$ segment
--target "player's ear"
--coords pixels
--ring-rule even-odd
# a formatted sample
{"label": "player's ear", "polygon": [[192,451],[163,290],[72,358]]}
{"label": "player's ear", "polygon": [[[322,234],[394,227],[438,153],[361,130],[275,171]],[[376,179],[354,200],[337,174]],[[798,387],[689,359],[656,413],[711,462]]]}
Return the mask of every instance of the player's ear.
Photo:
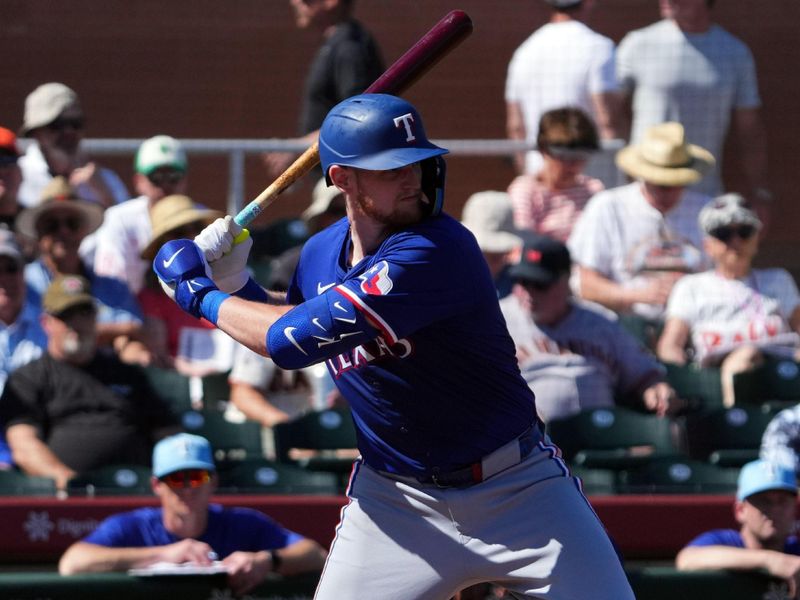
{"label": "player's ear", "polygon": [[351,191],[354,184],[354,174],[353,170],[339,165],[333,165],[329,168],[328,175],[333,185],[346,194]]}

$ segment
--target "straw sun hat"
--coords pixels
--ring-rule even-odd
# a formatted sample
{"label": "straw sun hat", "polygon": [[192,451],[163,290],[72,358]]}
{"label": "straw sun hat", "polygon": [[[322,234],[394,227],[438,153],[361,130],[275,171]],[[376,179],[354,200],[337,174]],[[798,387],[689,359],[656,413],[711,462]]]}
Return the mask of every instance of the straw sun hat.
{"label": "straw sun hat", "polygon": [[197,204],[186,195],[170,195],[156,202],[149,212],[153,228],[151,242],[141,251],[141,257],[146,260],[153,260],[160,247],[170,239],[170,233],[179,228],[192,223],[199,222],[206,226],[216,219],[225,215],[219,211],[212,210]]}
{"label": "straw sun hat", "polygon": [[648,128],[640,143],[630,145],[618,152],[616,159],[617,166],[630,176],[656,185],[671,186],[683,186],[692,184],[700,180],[707,171],[713,167],[715,160],[712,154],[705,149],[686,142],[684,128],[679,122],[668,122]]}

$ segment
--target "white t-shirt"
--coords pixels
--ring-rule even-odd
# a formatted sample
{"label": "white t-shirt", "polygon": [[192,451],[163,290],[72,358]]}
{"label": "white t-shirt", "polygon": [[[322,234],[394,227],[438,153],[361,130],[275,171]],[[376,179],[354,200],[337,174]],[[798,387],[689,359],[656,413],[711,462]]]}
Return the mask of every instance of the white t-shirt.
{"label": "white t-shirt", "polygon": [[[580,107],[591,116],[595,115],[591,97],[597,94],[613,91],[618,88],[615,74],[614,45],[610,39],[595,32],[579,21],[568,21],[557,23],[549,23],[538,29],[517,48],[509,64],[505,89],[505,101],[519,103],[525,124],[527,141],[536,142],[539,120],[545,111],[566,106]],[[541,165],[541,156],[537,152],[528,154],[526,161],[526,173],[537,173]]]}
{"label": "white t-shirt", "polygon": [[733,349],[745,343],[767,346],[797,347],[800,343],[800,336],[790,330],[788,322],[790,316],[800,303],[800,294],[791,276],[785,269],[756,269],[743,279],[726,279],[712,270],[683,277],[675,285],[668,301],[666,314],[667,318],[677,318],[689,325],[692,345],[695,353],[694,360],[702,364],[712,364],[720,360]]}
{"label": "white t-shirt", "polygon": [[[596,271],[605,277],[628,288],[646,286],[650,278],[665,272],[679,272],[694,273],[708,268],[710,263],[702,248],[702,235],[697,221],[700,210],[710,199],[706,196],[689,190],[685,191],[679,204],[665,215],[648,203],[643,194],[639,181],[598,193],[589,202],[575,225],[568,241],[568,245],[573,261],[582,266]],[[635,313],[649,319],[661,319],[664,307],[650,304],[635,304],[633,308]]]}
{"label": "white t-shirt", "polygon": [[761,106],[752,54],[745,44],[719,26],[714,24],[706,33],[683,33],[672,20],[663,20],[648,27],[630,32],[621,40],[617,53],[617,74],[622,87],[633,94],[633,117],[631,142],[638,142],[647,128],[666,121],[676,121],[683,124],[688,141],[709,150],[717,160],[717,168],[692,187],[712,196],[722,192],[719,176],[724,142],[733,110],[739,108],[755,108]]}
{"label": "white t-shirt", "polygon": [[95,233],[85,239],[82,244],[82,253],[85,247],[94,247],[94,270],[96,274],[119,279],[125,282],[133,293],[137,294],[143,287],[146,273],[150,266],[148,262],[141,258],[140,254],[150,241],[152,233],[152,227],[149,214],[149,199],[145,196],[141,196],[119,205],[108,208],[105,212],[102,225]]}

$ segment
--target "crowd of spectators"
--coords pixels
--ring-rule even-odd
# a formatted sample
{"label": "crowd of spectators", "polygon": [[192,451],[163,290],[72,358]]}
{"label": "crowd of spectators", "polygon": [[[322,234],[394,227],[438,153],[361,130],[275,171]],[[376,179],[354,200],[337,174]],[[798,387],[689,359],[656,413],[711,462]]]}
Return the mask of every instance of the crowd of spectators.
{"label": "crowd of spectators", "polygon": [[[735,406],[733,375],[759,367],[766,353],[797,361],[800,350],[800,296],[791,275],[784,269],[755,269],[752,265],[770,218],[766,146],[753,58],[746,45],[713,21],[713,0],[665,0],[660,22],[627,34],[619,45],[588,27],[594,0],[549,0],[551,18],[516,50],[508,66],[505,92],[507,137],[535,144],[536,149],[515,158],[517,174],[502,191],[477,190],[465,203],[461,222],[472,231],[490,267],[523,375],[536,394],[539,416],[544,422],[624,401],[664,418],[687,411],[687,404],[669,384],[665,364],[719,368],[725,407]],[[71,477],[99,466],[121,463],[148,465],[153,444],[181,428],[178,418],[136,369],[153,366],[193,376],[230,371],[229,421],[254,420],[267,428],[339,401],[328,379],[314,371],[286,372],[177,309],[151,276],[149,266],[160,245],[171,239],[193,237],[220,215],[187,195],[189,162],[181,141],[164,134],[145,139],[134,156],[133,198],[120,178],[81,149],[87,121],[77,93],[61,82],[38,85],[26,98],[19,134],[27,139],[24,154],[8,122],[0,130],[0,385],[1,465],[52,479],[63,490]],[[766,541],[752,531],[768,496],[774,513],[798,494],[793,473],[798,470],[797,409],[786,409],[767,430],[761,461],[744,466],[735,508],[741,532],[713,532],[694,541],[678,556],[679,568],[740,568],[740,554],[717,546],[799,553],[782,529]],[[366,87],[383,69],[375,39],[352,17],[352,2],[331,2],[316,10],[313,3],[293,2],[298,28],[320,30],[325,40],[309,70],[298,132],[312,133],[331,106]],[[301,217],[310,235],[345,216],[341,194],[320,179]],[[91,570],[99,546],[128,546],[110,538],[111,525],[105,524],[69,551],[60,568],[65,573]],[[725,193],[720,171],[723,143],[731,127],[748,143],[738,148],[748,189]],[[629,182],[612,188],[592,173],[591,160],[611,138],[626,142],[614,160]],[[286,290],[299,254],[299,245],[273,259],[265,288]],[[165,518],[164,546],[154,557],[185,555],[193,548],[176,540],[203,532],[173,529]],[[168,514],[170,497],[186,486],[165,476],[190,469],[180,466],[155,475],[152,486]],[[662,333],[654,345],[635,338],[622,324],[629,317],[653,324]],[[259,546],[248,557],[261,571],[278,568]],[[764,568],[789,580],[796,574],[765,559]],[[265,156],[267,168],[282,170],[288,155]],[[285,546],[305,542],[274,524]],[[191,439],[194,454],[207,455],[206,442]],[[316,568],[322,549],[303,547]],[[215,465],[208,461],[202,470],[215,483]]]}

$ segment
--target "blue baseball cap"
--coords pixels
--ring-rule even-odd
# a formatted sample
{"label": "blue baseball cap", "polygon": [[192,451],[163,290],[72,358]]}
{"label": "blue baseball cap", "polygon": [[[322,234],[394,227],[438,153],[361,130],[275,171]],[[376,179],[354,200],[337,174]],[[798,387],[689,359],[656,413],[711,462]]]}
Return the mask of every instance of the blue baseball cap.
{"label": "blue baseball cap", "polygon": [[211,446],[205,438],[196,435],[181,433],[163,439],[154,446],[152,464],[153,474],[157,479],[174,472],[189,469],[204,469],[214,472],[215,468]]}
{"label": "blue baseball cap", "polygon": [[797,481],[794,471],[778,464],[763,460],[757,460],[745,464],[741,469],[738,480],[737,500],[742,501],[755,494],[766,491],[775,490],[785,490],[796,495],[798,491]]}

